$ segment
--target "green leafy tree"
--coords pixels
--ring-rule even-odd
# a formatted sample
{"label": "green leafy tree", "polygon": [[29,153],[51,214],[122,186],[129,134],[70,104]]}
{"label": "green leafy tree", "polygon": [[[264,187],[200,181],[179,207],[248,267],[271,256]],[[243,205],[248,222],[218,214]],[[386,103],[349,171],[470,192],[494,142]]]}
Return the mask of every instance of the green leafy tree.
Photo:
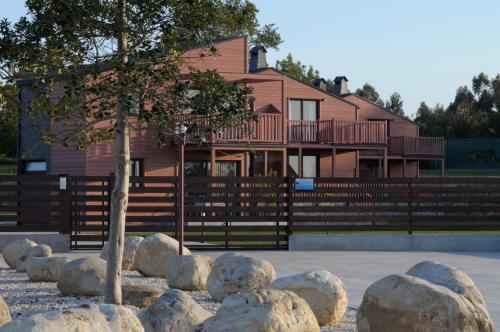
{"label": "green leafy tree", "polygon": [[406,118],[403,107],[403,102],[399,93],[395,92],[390,96],[390,97],[388,101],[386,101],[385,106],[385,108],[395,114]]}
{"label": "green leafy tree", "polygon": [[377,104],[382,107],[384,107],[384,103],[382,99],[380,98],[379,94],[373,86],[367,83],[365,83],[362,88],[358,88],[355,93],[361,97],[369,100]]}
{"label": "green leafy tree", "polygon": [[17,137],[18,113],[18,98],[16,89],[14,85],[0,83],[0,159],[5,158],[15,158],[17,151],[16,147]]}
{"label": "green leafy tree", "polygon": [[[26,0],[27,15],[13,24],[4,19],[0,23],[0,72],[3,78],[12,82],[16,79],[29,77],[36,96],[29,109],[29,115],[35,119],[49,116],[53,125],[44,135],[47,142],[63,144],[70,147],[83,148],[107,140],[115,140],[116,162],[116,179],[111,197],[109,243],[105,303],[121,304],[121,264],[123,253],[125,218],[128,203],[130,154],[129,131],[148,125],[158,129],[158,140],[163,141],[166,132],[172,132],[175,123],[182,116],[193,128],[196,123],[188,119],[202,116],[207,119],[210,131],[258,119],[252,108],[251,89],[242,83],[227,82],[215,71],[201,72],[191,67],[183,55],[184,50],[201,45],[212,45],[202,49],[196,57],[217,56],[217,48],[211,41],[221,37],[244,34],[250,35],[252,40],[266,47],[276,47],[281,40],[274,26],[268,25],[261,28],[256,18],[257,9],[251,2],[242,0],[206,0],[184,1],[158,0]],[[139,116],[134,115],[138,104],[140,109]],[[194,97],[192,90],[199,91]]]}
{"label": "green leafy tree", "polygon": [[293,54],[289,53],[286,58],[281,60],[277,60],[275,67],[279,70],[289,75],[307,83],[312,84],[314,80],[320,77],[319,72],[312,65],[307,66],[303,64],[299,61],[294,60],[292,55]]}

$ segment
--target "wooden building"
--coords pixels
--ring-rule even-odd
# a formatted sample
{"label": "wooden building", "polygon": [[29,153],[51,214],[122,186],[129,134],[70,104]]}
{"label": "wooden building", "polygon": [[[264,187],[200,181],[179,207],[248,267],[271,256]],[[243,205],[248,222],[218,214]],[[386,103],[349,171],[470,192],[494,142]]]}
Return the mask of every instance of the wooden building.
{"label": "wooden building", "polygon": [[[247,36],[222,39],[217,42],[218,55],[198,58],[199,49],[186,52],[186,58],[197,58],[189,64],[201,70],[215,69],[228,80],[241,80],[253,88],[255,99],[254,108],[260,115],[260,120],[256,123],[230,128],[204,138],[204,142],[199,142],[203,132],[203,119],[199,120],[200,131],[188,134],[185,158],[186,176],[266,176],[333,177],[417,177],[419,160],[444,160],[443,138],[420,137],[416,124],[409,120],[398,116],[371,102],[348,92],[346,77],[336,77],[334,93],[327,92],[324,80],[318,80],[315,85],[309,85],[268,66],[265,58],[266,50],[260,46],[249,49]],[[114,142],[99,143],[86,151],[70,150],[58,145],[50,146],[39,144],[40,137],[30,129],[30,125],[22,121],[20,125],[19,146],[20,152],[20,171],[54,174],[91,175],[106,175],[114,171]],[[131,175],[162,176],[175,175],[177,171],[177,147],[174,140],[165,148],[158,146],[151,129],[131,130]],[[21,85],[21,113],[27,107],[32,96],[27,88]]]}

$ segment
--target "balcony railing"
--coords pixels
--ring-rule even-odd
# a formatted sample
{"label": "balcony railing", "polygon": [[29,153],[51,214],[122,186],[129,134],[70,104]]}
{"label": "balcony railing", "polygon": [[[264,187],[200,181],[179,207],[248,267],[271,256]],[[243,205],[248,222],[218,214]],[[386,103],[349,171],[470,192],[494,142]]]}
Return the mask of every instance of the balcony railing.
{"label": "balcony railing", "polygon": [[413,156],[442,156],[444,153],[444,141],[443,137],[422,137],[400,136],[395,137],[388,137],[388,155]]}
{"label": "balcony railing", "polygon": [[302,143],[352,144],[376,144],[374,145],[386,144],[386,123],[373,121],[346,121],[326,120],[318,121],[290,120],[288,123],[288,138],[289,142]]}
{"label": "balcony railing", "polygon": [[186,138],[188,142],[195,142],[204,139],[208,142],[217,143],[240,143],[244,142],[265,143],[283,143],[283,118],[282,114],[267,114],[263,113],[259,115],[259,122],[244,122],[229,128],[226,128],[216,133],[207,132],[208,125],[208,121],[205,117],[190,121],[196,121],[197,127],[194,132],[188,133]]}

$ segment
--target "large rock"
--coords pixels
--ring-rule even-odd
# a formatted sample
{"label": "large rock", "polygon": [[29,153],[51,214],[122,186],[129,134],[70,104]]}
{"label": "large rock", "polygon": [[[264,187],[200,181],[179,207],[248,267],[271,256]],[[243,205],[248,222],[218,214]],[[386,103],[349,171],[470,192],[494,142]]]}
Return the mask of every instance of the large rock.
{"label": "large rock", "polygon": [[319,332],[320,330],[318,323],[312,311],[306,301],[292,292],[288,291],[269,289],[261,289],[256,291],[240,294],[236,294],[226,298],[214,317],[208,319],[195,329],[196,332],[232,332],[236,331],[255,332]]}
{"label": "large rock", "polygon": [[0,297],[0,325],[1,327],[4,323],[5,324],[11,320],[11,317],[9,308],[1,296]]}
{"label": "large rock", "polygon": [[276,278],[276,273],[272,265],[269,261],[254,258],[232,253],[227,253],[217,258],[207,280],[207,290],[214,300],[221,301],[226,297],[232,294],[265,288]]}
{"label": "large rock", "polygon": [[167,275],[166,275],[169,288],[192,291],[199,290],[206,290],[207,279],[213,265],[213,257],[196,255],[180,256],[176,255],[169,258],[167,262]]}
{"label": "large rock", "polygon": [[2,254],[5,261],[10,268],[16,269],[16,264],[19,259],[24,256],[27,256],[30,248],[36,246],[36,243],[28,239],[18,240],[13,242],[9,244],[3,249]]}
{"label": "large rock", "polygon": [[142,308],[152,305],[164,292],[160,289],[152,286],[144,285],[135,285],[127,284],[122,286],[122,298],[123,304],[132,305],[137,307]]}
{"label": "large rock", "polygon": [[495,332],[493,324],[486,313],[480,307],[472,305],[469,300],[445,287],[437,285],[423,279],[407,275],[391,275],[372,284],[366,291],[357,314],[357,326],[359,332],[399,331],[412,332],[434,331],[439,332],[451,331],[458,332]]}
{"label": "large rock", "polygon": [[179,290],[167,290],[155,303],[140,312],[139,316],[140,320],[143,325],[146,332],[187,332],[193,330],[191,329],[213,315],[198,304],[187,294]]}
{"label": "large rock", "polygon": [[446,287],[456,293],[463,295],[474,304],[477,304],[486,307],[484,299],[482,295],[471,278],[463,272],[453,267],[436,262],[430,261],[423,261],[410,268],[406,274],[414,276],[428,281],[432,283]]}
{"label": "large rock", "polygon": [[32,315],[22,319],[12,321],[2,327],[2,332],[77,332],[113,332],[117,331],[126,332],[143,332],[144,330],[140,322],[133,312],[122,306],[118,306],[106,304],[97,305],[91,304],[84,307],[53,311],[46,312]]}
{"label": "large rock", "polygon": [[52,249],[46,244],[40,244],[42,245],[37,245],[33,247],[32,247],[28,250],[28,254],[23,256],[17,261],[16,266],[16,271],[19,272],[26,272],[27,264],[27,263],[30,258],[37,257],[51,257],[52,255]]}
{"label": "large rock", "polygon": [[[132,270],[137,250],[140,244],[144,238],[140,236],[125,236],[124,251],[122,263],[122,270],[126,270],[128,271]],[[105,260],[108,261],[109,242],[106,242],[102,249],[100,257]]]}
{"label": "large rock", "polygon": [[306,300],[316,317],[320,325],[329,325],[334,324],[340,321],[347,309],[348,300],[346,290],[342,281],[330,272],[325,270],[308,272],[277,279],[270,284],[268,288],[287,290],[292,291],[302,298]]}
{"label": "large rock", "polygon": [[65,257],[32,257],[27,261],[26,270],[28,276],[31,281],[42,282],[54,282],[58,281],[59,275],[64,265],[71,261],[70,259]]}
{"label": "large rock", "polygon": [[94,257],[87,257],[74,260],[64,265],[58,277],[57,287],[64,295],[99,296],[104,294],[106,271],[106,262],[100,258]]}
{"label": "large rock", "polygon": [[[134,262],[134,269],[145,276],[156,277],[162,277],[166,278],[166,267],[168,259],[173,256],[178,255],[178,241],[166,235],[159,233],[152,235],[145,238],[140,244],[137,250]],[[184,255],[191,255],[190,251],[185,247],[183,250]]]}

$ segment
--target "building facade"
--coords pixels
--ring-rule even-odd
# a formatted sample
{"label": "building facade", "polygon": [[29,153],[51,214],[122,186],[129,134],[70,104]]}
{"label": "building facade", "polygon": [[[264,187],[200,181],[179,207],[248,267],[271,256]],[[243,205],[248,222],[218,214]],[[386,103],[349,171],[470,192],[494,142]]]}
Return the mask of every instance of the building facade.
{"label": "building facade", "polygon": [[[240,80],[253,88],[255,111],[259,113],[259,122],[226,129],[206,137],[203,131],[203,119],[199,119],[199,132],[189,133],[186,138],[185,171],[187,176],[282,176],[317,177],[418,177],[419,160],[444,160],[443,138],[420,137],[416,124],[348,91],[347,78],[342,76],[335,79],[334,93],[327,92],[324,80],[317,80],[314,85],[307,84],[268,66],[265,58],[266,50],[260,46],[249,50],[248,39],[243,36],[220,40],[216,44],[218,55],[198,58],[199,49],[187,51],[186,58],[192,59],[190,65],[202,70],[216,69],[224,78],[231,81]],[[48,146],[40,143],[40,138],[27,121],[21,121],[19,135],[20,173],[34,173],[85,175],[106,175],[115,171],[114,142],[98,143],[85,151],[71,150],[58,145]],[[160,147],[155,138],[153,129],[131,130],[131,175],[160,176],[177,175],[177,147],[175,138],[165,147]],[[21,84],[21,115],[25,111],[31,97],[29,90]]]}

